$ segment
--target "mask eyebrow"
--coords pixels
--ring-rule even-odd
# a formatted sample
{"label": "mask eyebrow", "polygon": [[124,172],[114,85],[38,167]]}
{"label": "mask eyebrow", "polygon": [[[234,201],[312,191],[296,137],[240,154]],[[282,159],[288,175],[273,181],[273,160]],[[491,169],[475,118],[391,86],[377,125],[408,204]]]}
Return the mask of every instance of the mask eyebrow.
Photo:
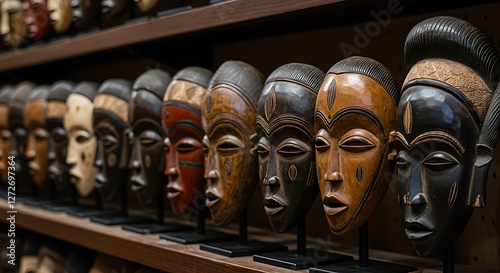
{"label": "mask eyebrow", "polygon": [[431,131],[425,132],[417,136],[410,142],[409,142],[401,132],[397,131],[395,133],[396,140],[399,140],[407,149],[411,149],[414,146],[426,140],[432,140],[448,144],[453,147],[456,152],[462,155],[465,151],[465,149],[458,139],[448,133],[441,131]]}
{"label": "mask eyebrow", "polygon": [[333,123],[332,119],[327,118],[326,114],[321,110],[320,109],[316,109],[315,112],[315,120],[319,120],[320,124],[320,126],[325,127],[326,127],[329,129],[331,129],[333,125]]}
{"label": "mask eyebrow", "polygon": [[270,123],[267,123],[261,115],[257,115],[257,125],[260,126],[267,136],[269,136],[286,126],[287,127],[293,127],[300,131],[302,131],[310,140],[314,139],[314,130],[313,126],[309,121],[302,117],[294,115],[293,116],[288,114],[284,114],[276,117],[272,119]]}

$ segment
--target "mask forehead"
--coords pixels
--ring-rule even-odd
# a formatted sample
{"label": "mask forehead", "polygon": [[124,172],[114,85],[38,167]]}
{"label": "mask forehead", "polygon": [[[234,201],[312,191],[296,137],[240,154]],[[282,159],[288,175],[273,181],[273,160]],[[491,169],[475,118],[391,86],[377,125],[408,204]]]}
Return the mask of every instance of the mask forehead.
{"label": "mask forehead", "polygon": [[313,121],[314,108],[312,106],[316,100],[316,93],[309,89],[293,82],[280,81],[270,83],[266,85],[263,91],[263,95],[265,99],[259,101],[258,110],[257,124],[261,127],[261,131],[269,135],[276,130],[281,130],[283,126],[301,131],[312,141],[314,134]]}
{"label": "mask forehead", "polygon": [[149,92],[145,91],[137,91],[133,97],[130,102],[130,124],[134,127],[139,123],[146,120],[155,124],[161,128],[161,115],[162,101],[157,97]]}
{"label": "mask forehead", "polygon": [[28,128],[35,126],[39,126],[44,127],[45,125],[45,116],[46,108],[47,104],[46,101],[40,100],[31,100],[33,101],[28,101],[25,106],[24,121],[25,126]]}
{"label": "mask forehead", "polygon": [[84,96],[74,93],[76,94],[72,94],[68,97],[66,105],[67,105],[66,112],[64,118],[64,126],[68,132],[74,127],[80,127],[92,134],[94,133],[92,120],[93,118],[93,111],[94,107],[93,102]]}
{"label": "mask forehead", "polygon": [[[327,74],[319,92],[316,107],[316,116],[321,111],[324,125],[330,128],[333,126],[334,116],[346,108],[361,108],[369,111],[381,121],[387,135],[388,135],[394,123],[394,114],[396,107],[390,95],[374,80],[364,75],[352,73],[347,73],[343,74]],[[321,123],[315,123],[317,127]]]}
{"label": "mask forehead", "polygon": [[3,129],[8,128],[8,107],[5,105],[0,105],[0,129]]}
{"label": "mask forehead", "polygon": [[108,94],[99,94],[95,96],[94,103],[94,109],[100,109],[108,111],[112,113],[125,122],[128,122],[129,114],[129,106],[127,102],[115,96]]}
{"label": "mask forehead", "polygon": [[[447,92],[434,87],[426,86],[416,86],[408,88],[403,95],[400,105],[397,112],[396,131],[405,136],[406,143],[409,145],[425,135],[430,135],[429,131],[436,132],[435,135],[441,134],[443,138],[447,138],[455,143],[454,146],[463,153],[465,149],[464,145],[471,142],[471,139],[477,138],[479,128],[470,114],[465,105],[458,100],[452,95]],[[432,119],[432,123],[428,122]],[[472,147],[467,148],[472,149]]]}
{"label": "mask forehead", "polygon": [[[228,85],[221,84],[214,87],[204,103],[205,108],[204,110],[206,114],[203,115],[206,121],[208,127],[207,133],[210,131],[214,124],[226,119],[224,116],[230,116],[237,117],[237,119],[242,121],[250,131],[255,132],[256,128],[255,126],[256,122],[256,109],[248,99],[238,90]],[[230,118],[231,121],[234,118]]]}
{"label": "mask forehead", "polygon": [[47,108],[46,115],[47,119],[53,118],[58,119],[62,119],[66,110],[66,104],[65,102],[57,101],[49,101],[47,104]]}

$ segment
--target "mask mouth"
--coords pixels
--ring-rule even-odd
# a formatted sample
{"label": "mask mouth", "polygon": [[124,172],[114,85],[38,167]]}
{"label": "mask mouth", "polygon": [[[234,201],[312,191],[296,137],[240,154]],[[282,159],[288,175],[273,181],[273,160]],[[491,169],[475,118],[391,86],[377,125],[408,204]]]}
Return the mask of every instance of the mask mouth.
{"label": "mask mouth", "polygon": [[29,173],[31,176],[35,176],[38,172],[39,168],[37,164],[33,162],[30,162],[28,165]]}
{"label": "mask mouth", "polygon": [[177,184],[173,183],[169,183],[166,188],[167,188],[167,197],[169,200],[173,200],[177,198],[182,192],[182,188],[180,188]]}
{"label": "mask mouth", "polygon": [[146,187],[146,183],[141,179],[138,177],[135,176],[131,178],[131,188],[134,192],[138,192],[142,191]]}
{"label": "mask mouth", "polygon": [[265,198],[264,201],[264,209],[267,215],[269,216],[274,215],[284,210],[286,207],[284,204],[275,198],[273,197],[269,198]]}
{"label": "mask mouth", "polygon": [[407,237],[411,240],[417,240],[431,235],[434,233],[433,229],[422,223],[418,221],[405,221],[405,232]]}
{"label": "mask mouth", "polygon": [[80,184],[78,183],[82,180],[79,177],[72,174],[71,174],[70,178],[70,182],[75,185]]}
{"label": "mask mouth", "polygon": [[346,202],[342,200],[338,197],[332,194],[333,195],[326,195],[323,199],[323,207],[326,215],[332,216],[341,212],[348,208]]}
{"label": "mask mouth", "polygon": [[96,187],[101,188],[103,188],[106,184],[106,179],[103,174],[98,173],[95,178],[96,182]]}
{"label": "mask mouth", "polygon": [[205,194],[206,196],[206,207],[210,208],[211,207],[212,207],[217,203],[219,202],[221,197],[212,189],[208,189]]}

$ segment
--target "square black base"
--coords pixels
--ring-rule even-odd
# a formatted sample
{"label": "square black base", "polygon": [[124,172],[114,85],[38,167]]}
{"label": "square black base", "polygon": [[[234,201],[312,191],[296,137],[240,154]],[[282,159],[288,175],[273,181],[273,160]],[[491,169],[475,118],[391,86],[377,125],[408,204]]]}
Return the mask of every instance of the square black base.
{"label": "square black base", "polygon": [[352,261],[354,257],[328,252],[322,250],[314,249],[307,249],[306,255],[298,255],[296,250],[287,251],[281,252],[275,252],[263,254],[256,255],[252,256],[254,261],[263,263],[279,267],[295,270],[307,269],[307,268],[329,264],[334,263],[339,263]]}
{"label": "square black base", "polygon": [[238,236],[230,234],[223,233],[215,231],[208,231],[204,234],[199,234],[194,231],[190,232],[176,232],[166,233],[160,234],[160,238],[179,243],[184,244],[192,244],[201,243],[216,242],[229,241],[238,239]]}
{"label": "square black base", "polygon": [[284,251],[289,249],[285,246],[276,244],[272,244],[258,241],[250,241],[245,245],[241,245],[239,241],[229,241],[227,242],[218,242],[203,244],[200,245],[200,249],[206,251],[229,257],[239,257],[271,252]]}
{"label": "square black base", "polygon": [[68,214],[79,218],[84,218],[92,216],[114,213],[115,212],[110,211],[106,211],[98,210],[94,207],[89,207],[80,206],[76,207],[69,207],[63,210]]}
{"label": "square black base", "polygon": [[153,234],[165,232],[170,232],[181,231],[194,230],[194,228],[189,226],[173,223],[167,223],[163,225],[162,225],[155,223],[138,223],[136,224],[127,224],[122,226],[122,229],[125,230],[137,233],[144,234]]}
{"label": "square black base", "polygon": [[125,216],[120,212],[114,212],[116,213],[95,216],[91,216],[90,218],[91,222],[93,222],[105,225],[119,225],[137,223],[150,223],[154,221],[153,219],[136,216]]}
{"label": "square black base", "polygon": [[0,188],[0,198],[5,199],[7,199],[8,194],[7,190],[2,188],[1,190]]}
{"label": "square black base", "polygon": [[50,211],[57,212],[64,212],[69,208],[74,207],[72,204],[63,202],[50,202],[42,205],[42,208]]}
{"label": "square black base", "polygon": [[328,265],[319,267],[310,268],[309,273],[352,273],[356,272],[363,273],[405,273],[412,272],[420,270],[415,267],[403,265],[384,262],[372,260],[369,260],[369,267],[359,267],[359,261],[355,261],[337,264]]}
{"label": "square black base", "polygon": [[27,199],[23,201],[22,202],[22,203],[29,206],[38,207],[42,207],[47,204],[51,203],[53,201],[46,200],[42,200],[34,198],[29,198],[31,199]]}

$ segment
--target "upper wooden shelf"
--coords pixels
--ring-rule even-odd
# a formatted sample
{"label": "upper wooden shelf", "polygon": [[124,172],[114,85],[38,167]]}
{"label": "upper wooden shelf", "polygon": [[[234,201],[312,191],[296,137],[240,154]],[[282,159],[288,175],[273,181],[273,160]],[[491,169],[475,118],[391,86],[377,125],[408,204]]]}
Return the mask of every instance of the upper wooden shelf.
{"label": "upper wooden shelf", "polygon": [[40,45],[33,46],[6,53],[0,55],[0,72],[33,66],[104,51],[112,49],[185,34],[190,34],[223,26],[227,26],[276,15],[332,4],[344,2],[346,0],[290,0],[286,1],[278,0],[228,0],[205,6],[183,11],[165,16],[151,19],[147,21],[137,22],[102,30],[97,32],[78,35],[73,37]]}

